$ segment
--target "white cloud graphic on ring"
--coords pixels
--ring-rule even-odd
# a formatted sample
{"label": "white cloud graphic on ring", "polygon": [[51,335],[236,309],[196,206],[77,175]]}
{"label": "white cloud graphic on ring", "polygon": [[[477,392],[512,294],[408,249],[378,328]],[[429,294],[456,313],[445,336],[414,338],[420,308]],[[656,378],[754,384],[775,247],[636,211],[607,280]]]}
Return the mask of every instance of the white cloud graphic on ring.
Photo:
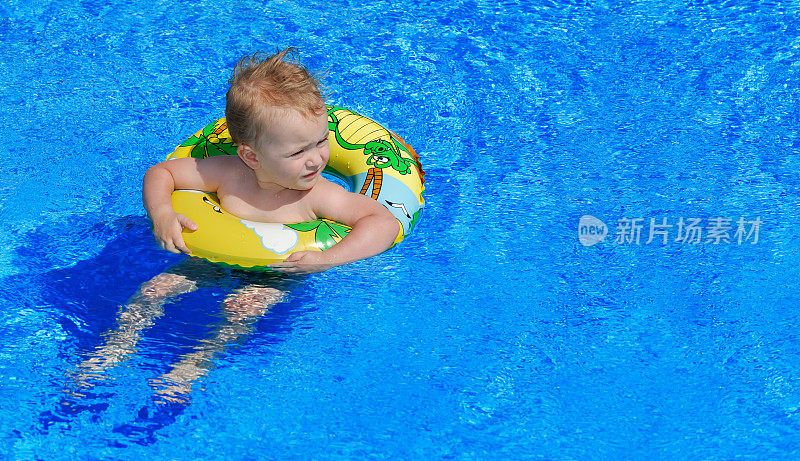
{"label": "white cloud graphic on ring", "polygon": [[247,228],[252,230],[260,237],[262,246],[266,249],[280,255],[285,254],[296,246],[299,240],[299,236],[296,230],[287,227],[283,224],[279,223],[273,223],[255,222],[242,219],[240,222]]}

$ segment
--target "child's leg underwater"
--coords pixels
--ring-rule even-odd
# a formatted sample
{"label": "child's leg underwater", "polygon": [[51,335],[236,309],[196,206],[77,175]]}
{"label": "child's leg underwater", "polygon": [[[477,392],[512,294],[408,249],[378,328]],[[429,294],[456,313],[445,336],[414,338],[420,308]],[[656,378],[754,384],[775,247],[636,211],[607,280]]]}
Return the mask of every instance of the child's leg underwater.
{"label": "child's leg underwater", "polygon": [[116,364],[127,360],[136,350],[135,346],[142,332],[154,324],[155,320],[164,315],[163,305],[172,298],[193,291],[197,288],[197,282],[188,276],[193,272],[187,271],[183,264],[178,264],[167,271],[157,275],[141,285],[137,291],[120,310],[117,320],[117,328],[104,333],[105,339],[104,343],[88,354],[88,358],[77,365],[72,377],[80,387],[92,387],[91,380],[102,378],[102,373]]}
{"label": "child's leg underwater", "polygon": [[195,381],[206,375],[213,366],[212,360],[214,355],[224,350],[227,345],[237,342],[252,332],[252,324],[273,306],[284,299],[286,292],[280,288],[256,284],[252,284],[235,290],[221,303],[226,317],[214,331],[211,337],[202,341],[193,351],[182,356],[181,360],[172,366],[170,371],[149,381],[158,397],[165,402],[185,403]]}

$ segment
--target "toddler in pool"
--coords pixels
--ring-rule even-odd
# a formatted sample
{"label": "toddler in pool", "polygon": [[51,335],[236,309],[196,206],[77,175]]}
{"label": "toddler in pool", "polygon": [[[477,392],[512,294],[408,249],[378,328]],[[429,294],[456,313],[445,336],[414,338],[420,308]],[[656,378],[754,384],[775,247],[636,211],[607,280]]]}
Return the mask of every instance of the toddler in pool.
{"label": "toddler in pool", "polygon": [[[144,178],[143,199],[156,239],[163,248],[174,253],[190,253],[182,238],[182,228],[196,230],[198,226],[187,217],[172,210],[171,195],[176,188],[216,192],[224,209],[244,219],[267,222],[300,222],[326,217],[353,227],[339,243],[322,252],[304,251],[292,253],[284,262],[270,265],[278,271],[288,273],[316,272],[378,254],[390,247],[399,232],[399,223],[388,210],[371,198],[350,192],[324,178],[321,174],[329,158],[327,112],[316,80],[301,66],[286,60],[290,48],[264,59],[258,54],[243,58],[235,68],[227,95],[226,114],[229,132],[238,146],[238,156],[223,155],[202,159],[186,158],[162,162],[150,168]],[[105,343],[97,346],[72,374],[80,389],[74,395],[82,395],[109,368],[133,355],[141,333],[164,314],[164,305],[172,298],[196,290],[198,286],[231,279],[206,263],[193,258],[179,263],[144,283],[122,308],[117,318],[118,328],[105,333]],[[266,274],[255,275],[242,287],[233,290],[222,303],[225,317],[212,333],[167,372],[151,381],[157,396],[166,401],[185,402],[195,380],[208,373],[213,356],[251,331],[253,322],[283,298],[292,280]]]}
{"label": "toddler in pool", "polygon": [[182,228],[195,230],[198,226],[184,215],[178,214],[172,209],[171,194],[176,189],[189,189],[216,192],[224,209],[243,219],[265,222],[302,222],[324,217],[353,227],[342,241],[324,252],[302,251],[289,255],[285,262],[270,265],[281,272],[315,272],[378,254],[389,248],[398,234],[399,224],[392,214],[376,201],[362,195],[350,192],[324,178],[321,174],[329,158],[327,113],[317,82],[302,66],[285,60],[288,49],[264,59],[256,55],[245,58],[236,66],[227,94],[226,115],[229,132],[238,146],[238,156],[216,156],[204,159],[187,158],[162,162],[150,168],[144,178],[143,199],[156,239],[168,251],[190,253],[181,236]]}

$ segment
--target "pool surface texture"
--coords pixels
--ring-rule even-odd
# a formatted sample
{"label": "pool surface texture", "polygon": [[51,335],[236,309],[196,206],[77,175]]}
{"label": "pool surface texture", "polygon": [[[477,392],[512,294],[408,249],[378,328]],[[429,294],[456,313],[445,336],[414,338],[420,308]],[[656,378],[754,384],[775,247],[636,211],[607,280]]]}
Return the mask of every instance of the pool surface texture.
{"label": "pool surface texture", "polygon": [[[9,0],[0,4],[3,76],[0,86],[0,118],[4,131],[0,170],[0,459],[677,459],[797,459],[800,454],[800,269],[798,225],[800,221],[800,6],[793,2],[690,1],[284,1],[190,2]],[[141,203],[141,176],[186,137],[222,114],[230,69],[245,54],[296,45],[300,62],[322,75],[328,101],[366,115],[403,136],[419,152],[426,175],[425,207],[415,232],[392,250],[367,260],[289,281],[196,266],[155,246]],[[202,275],[197,291],[123,315],[139,286],[166,270],[190,265]],[[255,282],[280,293],[244,316],[223,308],[229,293]]]}

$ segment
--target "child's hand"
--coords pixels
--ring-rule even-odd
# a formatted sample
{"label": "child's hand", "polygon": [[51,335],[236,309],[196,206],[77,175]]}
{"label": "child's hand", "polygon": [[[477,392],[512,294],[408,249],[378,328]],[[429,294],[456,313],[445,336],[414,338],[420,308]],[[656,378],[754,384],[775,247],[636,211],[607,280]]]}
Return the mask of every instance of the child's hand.
{"label": "child's hand", "polygon": [[180,253],[191,254],[191,250],[186,246],[182,236],[182,231],[184,227],[193,231],[198,229],[197,224],[183,214],[172,212],[164,215],[152,218],[153,226],[153,233],[157,241],[162,248],[173,253]]}
{"label": "child's hand", "polygon": [[300,274],[321,272],[339,265],[332,262],[325,252],[313,251],[301,251],[292,253],[285,261],[267,266],[280,272],[287,273],[302,273]]}

